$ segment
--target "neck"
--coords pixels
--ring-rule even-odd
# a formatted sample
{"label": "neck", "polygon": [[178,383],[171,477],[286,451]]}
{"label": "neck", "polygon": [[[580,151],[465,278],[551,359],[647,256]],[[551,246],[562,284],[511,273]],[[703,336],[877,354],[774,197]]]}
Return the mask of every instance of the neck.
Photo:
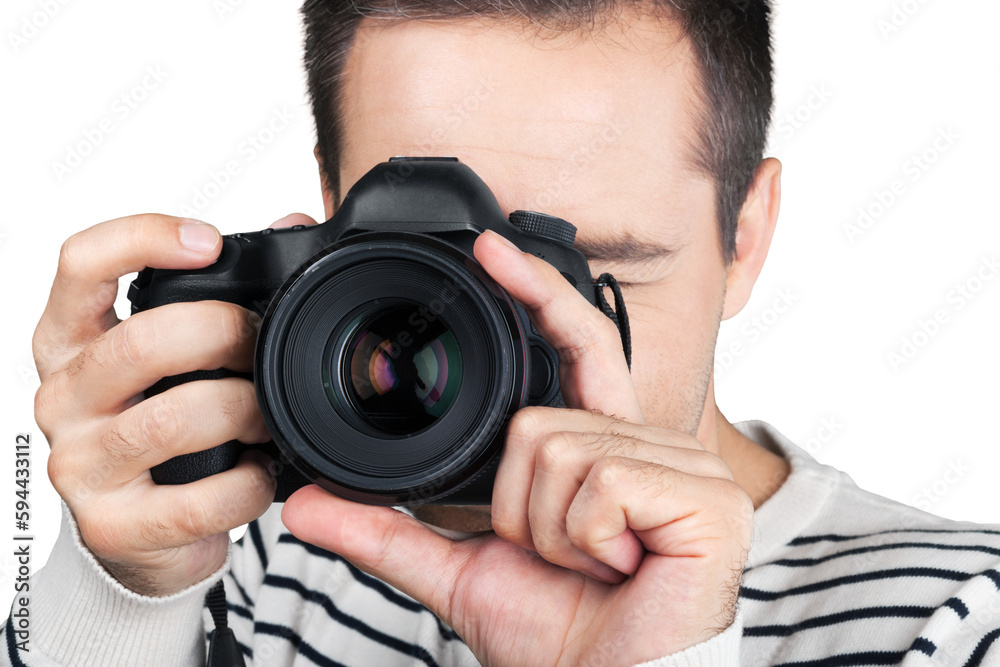
{"label": "neck", "polygon": [[790,472],[790,466],[786,460],[748,438],[735,428],[721,412],[715,402],[713,382],[708,389],[705,408],[696,436],[707,450],[721,457],[732,473],[735,481],[751,498],[755,509],[759,507],[778,490]]}

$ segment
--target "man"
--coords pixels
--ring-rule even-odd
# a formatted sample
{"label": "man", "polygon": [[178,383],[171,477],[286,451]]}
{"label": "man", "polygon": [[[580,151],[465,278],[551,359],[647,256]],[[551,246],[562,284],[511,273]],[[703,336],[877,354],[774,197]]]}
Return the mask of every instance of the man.
{"label": "man", "polygon": [[[538,330],[559,351],[566,410],[529,409],[513,417],[490,510],[439,508],[414,512],[438,531],[393,510],[355,505],[310,486],[268,512],[273,489],[262,458],[247,454],[234,470],[182,487],[154,487],[146,471],[159,461],[235,438],[249,444],[267,440],[250,382],[234,379],[191,383],[142,402],[140,392],[158,378],[200,368],[249,369],[256,319],[244,309],[216,302],[165,306],[118,323],[111,309],[117,277],[145,266],[194,269],[212,262],[221,244],[214,228],[162,216],[123,218],[83,231],[65,243],[55,286],[33,342],[42,382],[35,413],[52,446],[50,476],[71,511],[49,565],[35,580],[35,664],[195,664],[203,660],[202,597],[229,567],[231,623],[248,656],[260,664],[642,664],[987,664],[998,659],[1000,537],[995,529],[948,523],[864,493],[759,422],[731,426],[714,403],[711,364],[719,322],[741,310],[765,259],[778,213],[780,165],[761,158],[771,101],[767,12],[764,3],[647,7],[375,2],[366,5],[306,3],[307,55],[328,217],[348,187],[373,165],[395,154],[457,155],[489,184],[504,210],[539,209],[574,221],[594,275],[610,270],[624,285],[635,344],[632,371],[625,364],[614,325],[576,294],[552,268],[487,234],[475,246],[478,261],[531,315]],[[229,557],[225,531],[266,513]],[[476,114],[450,113],[480,89]],[[279,225],[310,222],[293,214]],[[378,579],[424,604],[430,613]]]}

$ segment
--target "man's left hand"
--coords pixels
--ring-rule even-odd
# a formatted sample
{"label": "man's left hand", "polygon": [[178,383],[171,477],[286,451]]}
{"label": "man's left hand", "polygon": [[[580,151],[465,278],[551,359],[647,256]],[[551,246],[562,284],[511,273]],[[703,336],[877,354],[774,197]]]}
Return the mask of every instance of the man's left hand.
{"label": "man's left hand", "polygon": [[552,265],[508,246],[500,236],[487,232],[476,242],[476,257],[491,276],[525,308],[537,330],[560,354],[560,383],[568,409],[522,408],[511,421],[494,489],[492,511],[493,534],[456,542],[443,537],[411,517],[392,509],[351,503],[311,484],[292,495],[281,512],[284,523],[298,538],[336,553],[423,603],[459,634],[483,665],[528,665],[635,664],[677,652],[715,636],[731,624],[752,529],[753,504],[720,458],[708,452],[692,435],[645,424],[614,324],[580,295]]}

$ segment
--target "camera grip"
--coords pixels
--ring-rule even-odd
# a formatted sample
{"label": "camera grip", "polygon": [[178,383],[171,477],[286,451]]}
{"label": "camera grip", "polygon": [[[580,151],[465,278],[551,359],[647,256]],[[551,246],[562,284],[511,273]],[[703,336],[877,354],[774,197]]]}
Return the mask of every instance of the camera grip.
{"label": "camera grip", "polygon": [[[151,468],[151,477],[156,484],[172,485],[189,483],[233,468],[243,452],[249,449],[261,450],[273,459],[268,469],[278,484],[273,502],[284,502],[294,491],[312,482],[306,478],[282,456],[278,447],[273,441],[250,445],[232,440],[206,450],[179,455]],[[187,382],[228,377],[239,377],[252,380],[252,374],[234,372],[223,369],[208,371],[196,371],[163,378],[144,392],[147,398]]]}
{"label": "camera grip", "polygon": [[[155,466],[150,470],[153,481],[158,484],[182,484],[198,480],[234,467],[241,453],[247,446],[234,439],[207,450],[180,455]],[[251,379],[250,373],[237,373],[221,369],[210,371],[196,371],[163,378],[145,392],[146,399],[171,388],[187,382],[236,376]]]}

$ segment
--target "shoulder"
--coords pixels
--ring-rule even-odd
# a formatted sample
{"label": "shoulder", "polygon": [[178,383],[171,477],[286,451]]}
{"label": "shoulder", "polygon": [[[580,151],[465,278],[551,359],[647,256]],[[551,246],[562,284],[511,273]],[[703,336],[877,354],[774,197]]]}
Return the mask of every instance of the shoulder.
{"label": "shoulder", "polygon": [[939,664],[966,664],[978,651],[1000,653],[1000,527],[948,520],[860,489],[846,475],[816,461],[768,427],[755,424],[757,437],[768,437],[792,461],[793,471],[787,483],[758,512],[759,549],[745,575],[741,599],[746,617],[745,639],[748,649],[766,656],[766,664],[779,664],[792,657],[798,660],[877,654],[894,665],[908,656],[932,658]]}

